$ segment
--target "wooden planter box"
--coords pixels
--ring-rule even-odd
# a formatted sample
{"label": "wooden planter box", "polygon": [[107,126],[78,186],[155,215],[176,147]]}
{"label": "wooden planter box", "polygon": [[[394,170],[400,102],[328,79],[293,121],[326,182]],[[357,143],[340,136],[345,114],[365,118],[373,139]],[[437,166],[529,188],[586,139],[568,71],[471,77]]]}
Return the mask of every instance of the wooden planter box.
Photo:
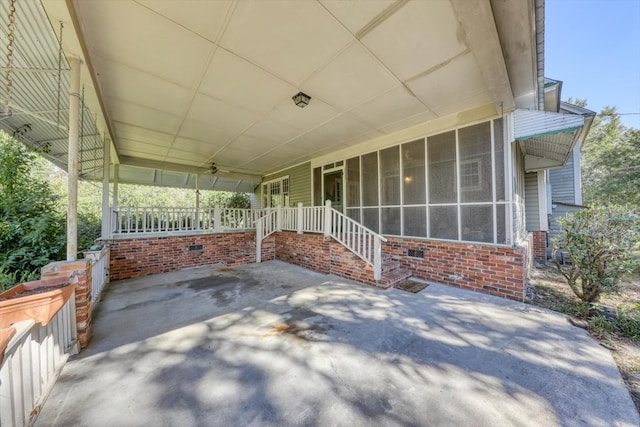
{"label": "wooden planter box", "polygon": [[[69,283],[69,279],[65,277],[63,278],[46,279],[32,282],[27,282],[16,286],[0,294],[0,329],[7,328],[14,323],[21,321],[32,319],[36,322],[46,326],[53,317],[64,305],[69,299],[77,285]],[[44,287],[53,288],[42,292],[36,291]],[[19,295],[24,293],[24,297]]]}

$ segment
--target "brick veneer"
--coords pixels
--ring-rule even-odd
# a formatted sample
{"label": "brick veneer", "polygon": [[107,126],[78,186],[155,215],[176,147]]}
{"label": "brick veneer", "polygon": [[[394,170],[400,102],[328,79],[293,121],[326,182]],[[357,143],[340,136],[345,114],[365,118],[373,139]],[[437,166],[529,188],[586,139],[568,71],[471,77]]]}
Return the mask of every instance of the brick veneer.
{"label": "brick veneer", "polygon": [[[524,297],[526,273],[526,254],[524,248],[510,248],[416,239],[389,238],[383,245],[383,251],[384,255],[390,255],[401,263],[401,267],[411,270],[414,277],[426,280],[515,300],[522,301]],[[424,252],[424,258],[408,257],[408,249],[416,249]]]}
{"label": "brick veneer", "polygon": [[283,231],[275,234],[275,259],[298,265],[325,274],[332,274],[366,284],[374,285],[373,270],[367,263],[330,237],[326,237],[322,234],[312,233],[298,234],[294,232]]}
{"label": "brick veneer", "polygon": [[[114,281],[154,274],[179,270],[185,268],[218,263],[224,263],[228,265],[255,263],[256,257],[255,232],[235,232],[231,233],[203,234],[184,236],[149,237],[137,237],[129,239],[116,239],[108,241],[110,248],[110,280]],[[272,260],[275,256],[275,239],[273,235],[262,241],[262,260]],[[202,250],[188,250],[192,245],[202,245]]]}
{"label": "brick veneer", "polygon": [[[520,301],[524,298],[527,256],[525,248],[511,248],[416,239],[390,238],[383,245],[383,255],[392,257],[418,278]],[[110,240],[111,253],[110,266],[111,281],[177,270],[184,268],[222,262],[230,265],[251,263],[255,262],[255,232],[206,234],[199,235]],[[277,259],[304,267],[324,274],[333,274],[366,284],[375,285],[372,268],[357,256],[329,237],[316,233],[300,234],[284,231],[273,234],[262,242],[262,260]],[[418,249],[424,251],[424,258],[408,257],[408,249]],[[203,245],[202,251],[189,252],[189,245]]]}
{"label": "brick veneer", "polygon": [[533,231],[533,255],[535,261],[542,264],[546,263],[547,239],[547,231]]}
{"label": "brick veneer", "polygon": [[41,279],[43,280],[64,277],[68,278],[77,283],[75,294],[76,318],[78,341],[81,348],[85,348],[88,344],[92,336],[92,299],[91,295],[92,285],[92,278],[91,261],[87,259],[83,259],[75,261],[61,261],[51,263],[41,269]]}

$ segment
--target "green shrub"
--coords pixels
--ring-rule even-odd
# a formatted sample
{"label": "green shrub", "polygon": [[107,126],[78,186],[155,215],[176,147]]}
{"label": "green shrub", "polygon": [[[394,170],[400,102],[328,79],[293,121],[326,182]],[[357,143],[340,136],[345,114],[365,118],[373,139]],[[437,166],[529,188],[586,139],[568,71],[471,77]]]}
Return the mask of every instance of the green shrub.
{"label": "green shrub", "polygon": [[[597,301],[603,292],[615,291],[620,278],[635,269],[632,251],[640,238],[640,216],[631,210],[620,207],[598,207],[584,210],[558,220],[563,233],[554,240],[553,259],[557,267],[576,296],[585,302]],[[570,265],[561,264],[558,260],[558,251],[566,251]]]}

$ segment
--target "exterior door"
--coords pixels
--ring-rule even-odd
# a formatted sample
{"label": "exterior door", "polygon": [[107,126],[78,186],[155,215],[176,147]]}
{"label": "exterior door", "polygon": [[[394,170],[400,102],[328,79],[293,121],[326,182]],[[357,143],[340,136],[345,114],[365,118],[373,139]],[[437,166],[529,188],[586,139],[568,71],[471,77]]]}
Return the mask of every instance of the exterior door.
{"label": "exterior door", "polygon": [[331,200],[332,204],[332,207],[341,212],[343,211],[343,171],[341,170],[324,174],[324,200]]}

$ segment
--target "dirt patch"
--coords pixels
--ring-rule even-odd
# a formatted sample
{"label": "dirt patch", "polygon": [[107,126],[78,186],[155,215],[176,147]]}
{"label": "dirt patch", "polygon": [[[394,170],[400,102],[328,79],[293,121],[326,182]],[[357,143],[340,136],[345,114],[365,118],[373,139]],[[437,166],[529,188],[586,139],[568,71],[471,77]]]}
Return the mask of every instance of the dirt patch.
{"label": "dirt patch", "polygon": [[27,290],[23,290],[22,292],[1,298],[0,297],[0,301],[10,300],[22,297],[33,295],[40,294],[56,290],[63,288],[69,285],[69,283],[64,283],[64,284],[49,286],[44,286],[32,289]]}
{"label": "dirt patch", "polygon": [[[594,328],[589,319],[593,313],[577,299],[567,284],[564,278],[557,270],[555,266],[547,266],[543,268],[537,268],[532,271],[528,292],[529,302],[536,305],[566,314],[572,324],[587,329],[594,338],[599,340],[604,347],[610,350],[634,402],[640,413],[640,342],[631,340],[613,333],[605,333]],[[637,316],[640,302],[640,276],[636,275],[627,279],[621,283],[619,292],[602,295],[600,304],[605,307],[614,309],[619,312],[631,313],[630,315]]]}

